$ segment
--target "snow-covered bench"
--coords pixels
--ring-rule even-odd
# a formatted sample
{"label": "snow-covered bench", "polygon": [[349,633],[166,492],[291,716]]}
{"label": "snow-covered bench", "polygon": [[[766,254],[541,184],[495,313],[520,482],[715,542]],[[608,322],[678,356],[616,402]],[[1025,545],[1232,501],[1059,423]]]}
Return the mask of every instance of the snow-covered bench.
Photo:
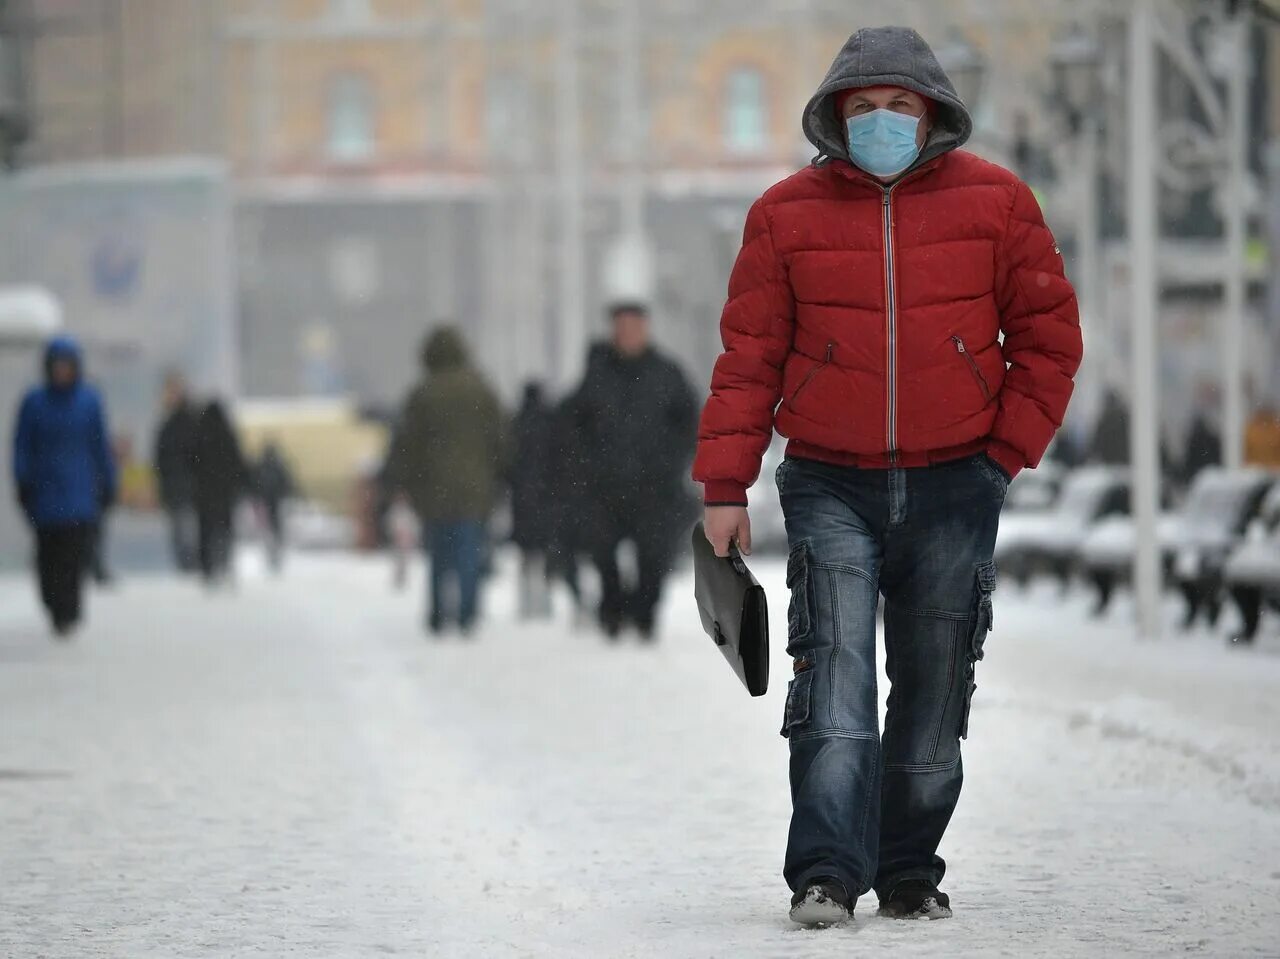
{"label": "snow-covered bench", "polygon": [[[1192,625],[1201,610],[1207,611],[1210,623],[1215,623],[1222,603],[1222,568],[1228,554],[1240,540],[1251,518],[1255,515],[1274,478],[1261,470],[1204,469],[1196,478],[1180,511],[1160,515],[1157,534],[1167,575],[1179,587],[1188,605],[1184,626]],[[1111,517],[1090,531],[1080,546],[1079,567],[1098,592],[1097,612],[1105,611],[1117,584],[1129,578],[1134,556],[1136,535],[1132,517]]]}
{"label": "snow-covered bench", "polygon": [[995,551],[997,561],[1003,572],[1024,585],[1037,573],[1047,571],[1057,576],[1064,586],[1069,580],[1077,550],[1090,528],[1107,516],[1128,513],[1129,471],[1118,467],[1094,466],[1075,471],[1066,477],[1056,503],[1049,509],[1006,512],[1002,518]]}
{"label": "snow-covered bench", "polygon": [[1280,610],[1280,481],[1270,490],[1259,512],[1259,518],[1251,525],[1244,541],[1233,550],[1223,567],[1223,582],[1241,614],[1242,630],[1232,638],[1235,643],[1251,643],[1255,638],[1265,605]]}

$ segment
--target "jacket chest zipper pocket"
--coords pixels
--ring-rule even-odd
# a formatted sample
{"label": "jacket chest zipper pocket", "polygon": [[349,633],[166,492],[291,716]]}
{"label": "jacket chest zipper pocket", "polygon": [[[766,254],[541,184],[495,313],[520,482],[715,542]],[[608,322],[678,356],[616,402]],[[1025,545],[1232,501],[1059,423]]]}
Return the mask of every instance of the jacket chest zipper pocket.
{"label": "jacket chest zipper pocket", "polygon": [[833,358],[834,342],[829,342],[826,347],[824,360],[809,371],[789,398],[788,405],[794,409],[794,405],[801,394],[817,376],[821,372],[831,364]]}
{"label": "jacket chest zipper pocket", "polygon": [[992,402],[993,396],[988,383],[973,355],[968,351],[961,337],[954,334],[951,338],[956,347],[957,353],[963,357],[982,392],[987,403]]}

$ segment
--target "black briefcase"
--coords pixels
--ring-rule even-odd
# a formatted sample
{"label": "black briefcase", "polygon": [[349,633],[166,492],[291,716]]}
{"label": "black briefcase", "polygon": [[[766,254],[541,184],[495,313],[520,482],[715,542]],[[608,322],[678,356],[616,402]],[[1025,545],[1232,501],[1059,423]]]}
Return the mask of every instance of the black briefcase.
{"label": "black briefcase", "polygon": [[734,671],[752,696],[763,696],[768,689],[769,631],[766,592],[748,569],[735,546],[729,558],[717,557],[706,537],[703,524],[699,522],[695,527],[692,536],[695,576],[695,595],[703,628],[716,644]]}

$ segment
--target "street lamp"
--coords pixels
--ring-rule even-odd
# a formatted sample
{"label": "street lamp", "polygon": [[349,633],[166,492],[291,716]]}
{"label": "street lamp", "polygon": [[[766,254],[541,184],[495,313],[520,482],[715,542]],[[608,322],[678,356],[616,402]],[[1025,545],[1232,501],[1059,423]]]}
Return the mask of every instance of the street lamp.
{"label": "street lamp", "polygon": [[1093,112],[1098,98],[1101,58],[1099,46],[1095,39],[1078,26],[1054,41],[1050,53],[1050,63],[1054,79],[1054,93],[1068,111],[1068,115],[1073,133],[1078,132],[1086,114]]}
{"label": "street lamp", "polygon": [[1099,225],[1098,195],[1100,126],[1099,115],[1102,58],[1099,44],[1095,38],[1077,26],[1059,37],[1050,48],[1050,64],[1053,76],[1053,101],[1065,118],[1073,146],[1071,164],[1077,176],[1075,204],[1076,220],[1076,285],[1083,313],[1088,321],[1097,322],[1101,317],[1100,290]]}
{"label": "street lamp", "polygon": [[961,34],[957,32],[952,34],[949,40],[935,51],[938,60],[951,79],[961,99],[972,112],[982,92],[986,74],[986,61],[980,52]]}

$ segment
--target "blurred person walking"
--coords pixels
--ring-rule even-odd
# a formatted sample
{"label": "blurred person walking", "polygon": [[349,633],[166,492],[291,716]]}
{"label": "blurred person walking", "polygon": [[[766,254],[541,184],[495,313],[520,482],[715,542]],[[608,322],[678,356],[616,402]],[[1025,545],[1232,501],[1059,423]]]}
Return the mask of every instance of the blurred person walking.
{"label": "blurred person walking", "polygon": [[[433,332],[423,348],[424,377],[411,391],[405,403],[389,469],[393,487],[407,495],[423,527],[423,541],[431,561],[427,623],[430,632],[439,636],[450,624],[456,624],[466,636],[472,633],[480,615],[480,593],[487,548],[487,523],[495,505],[505,460],[505,422],[498,398],[470,362],[460,333],[450,326]],[[456,602],[450,602],[450,593],[456,589]]]}
{"label": "blurred person walking", "polygon": [[199,541],[198,520],[194,503],[194,480],[192,454],[199,415],[190,401],[184,379],[178,373],[170,373],[165,379],[162,393],[163,417],[155,437],[154,462],[159,501],[168,519],[172,552],[176,568],[183,572],[195,572],[199,567]]}
{"label": "blurred person walking", "polygon": [[[695,398],[678,366],[652,346],[649,310],[641,303],[618,303],[611,308],[612,340],[591,349],[584,380],[568,402],[575,447],[581,455],[589,550],[601,580],[600,624],[607,636],[616,638],[624,624],[632,622],[646,641],[654,638],[655,616],[663,582],[670,571],[679,535],[686,522],[685,478],[696,432],[697,411]],[[636,560],[635,583],[628,588],[624,585],[617,552],[625,541],[634,545]]]}
{"label": "blurred person walking", "polygon": [[234,519],[235,507],[248,488],[249,474],[241,449],[223,404],[215,400],[208,403],[198,417],[190,452],[190,462],[193,480],[193,499],[197,516],[199,566],[206,583],[212,586],[222,583],[230,576],[234,538]]}
{"label": "blurred person walking", "polygon": [[584,462],[578,443],[571,398],[554,407],[551,425],[551,447],[546,506],[550,538],[547,554],[548,575],[551,580],[563,582],[569,591],[573,607],[575,627],[583,625],[588,618],[581,581],[581,555],[589,551],[590,535],[582,520],[590,509],[584,487]]}
{"label": "blurred person walking", "polygon": [[273,441],[268,441],[253,471],[253,490],[262,514],[269,566],[274,573],[282,570],[285,539],[283,508],[285,500],[296,493],[292,474],[277,444]]}
{"label": "blurred person walking", "polygon": [[20,407],[14,433],[12,469],[19,502],[35,534],[37,574],[41,596],[56,635],[66,638],[82,620],[83,581],[92,562],[93,534],[105,508],[114,502],[117,486],[116,466],[111,452],[104,405],[97,391],[84,381],[83,360],[79,346],[71,337],[59,336],[48,342],[44,359],[45,383],[28,391]]}
{"label": "blurred person walking", "polygon": [[[883,915],[897,918],[950,917],[950,898],[938,889],[946,864],[936,853],[962,790],[961,740],[967,736],[976,669],[991,625],[996,530],[1010,478],[1038,463],[1063,420],[1082,353],[1077,304],[1057,247],[1030,189],[1012,173],[959,149],[972,130],[970,115],[926,42],[909,28],[860,30],[848,41],[804,112],[803,129],[820,154],[811,166],[769,189],[750,209],[721,324],[723,346],[702,420],[694,476],[705,485],[705,529],[718,554],[752,545],[746,499],[775,428],[791,441],[777,476],[789,541],[789,646],[794,668],[782,726],[790,742],[793,811],[784,874],[793,892],[791,917],[802,925],[823,925],[848,919],[858,897],[874,889]],[[886,672],[892,685],[882,738],[876,687],[877,603],[885,597]]]}
{"label": "blurred person walking", "polygon": [[556,412],[546,401],[540,384],[526,384],[522,405],[513,423],[513,454],[509,478],[512,508],[512,541],[521,554],[520,586],[518,606],[520,618],[545,618],[551,615],[548,557],[555,536],[553,502]]}
{"label": "blurred person walking", "polygon": [[1198,392],[1199,400],[1193,414],[1185,443],[1180,480],[1184,487],[1189,487],[1200,472],[1206,468],[1222,465],[1222,438],[1212,422],[1216,419],[1217,395],[1215,388],[1205,385]]}
{"label": "blurred person walking", "polygon": [[1125,466],[1129,464],[1131,452],[1130,447],[1130,421],[1128,404],[1118,390],[1111,388],[1106,391],[1101,409],[1098,413],[1087,453],[1087,462],[1100,465]]}

